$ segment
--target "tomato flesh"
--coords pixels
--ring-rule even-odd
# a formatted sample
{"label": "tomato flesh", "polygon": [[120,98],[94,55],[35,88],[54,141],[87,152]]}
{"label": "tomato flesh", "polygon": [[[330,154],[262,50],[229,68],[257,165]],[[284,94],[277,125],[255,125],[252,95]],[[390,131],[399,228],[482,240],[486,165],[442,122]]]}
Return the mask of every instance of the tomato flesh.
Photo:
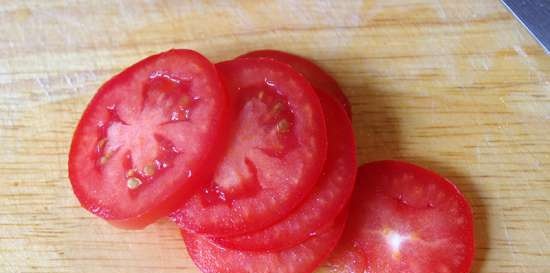
{"label": "tomato flesh", "polygon": [[327,128],[328,144],[327,158],[321,177],[310,195],[289,215],[277,223],[259,231],[238,236],[214,239],[217,243],[226,247],[243,250],[262,251],[268,250],[272,251],[287,248],[297,244],[312,236],[320,228],[333,220],[343,208],[352,193],[357,167],[355,151],[355,141],[351,123],[343,107],[334,99],[327,94],[318,92],[325,116]]}
{"label": "tomato flesh", "polygon": [[245,54],[239,57],[242,58],[268,58],[282,62],[292,66],[295,70],[304,75],[316,90],[329,94],[338,100],[344,107],[349,117],[351,117],[351,105],[345,94],[343,92],[338,84],[327,72],[311,61],[305,58],[286,52],[275,50],[257,50]]}
{"label": "tomato flesh", "polygon": [[337,243],[341,235],[344,228],[348,210],[344,210],[336,219],[333,224],[317,235],[310,238],[302,243],[291,248],[278,251],[264,252],[242,251],[222,247],[206,236],[197,234],[182,230],[182,235],[186,245],[189,254],[196,265],[205,273],[306,273],[313,272],[316,268],[329,254]]}
{"label": "tomato flesh", "polygon": [[455,186],[444,178],[430,171],[408,163],[393,161],[381,161],[363,165],[359,170],[356,187],[351,203],[350,219],[342,239],[328,265],[338,272],[358,272],[385,273],[400,272],[421,273],[425,272],[444,273],[450,272],[459,273],[469,272],[473,258],[473,222],[471,209],[463,196]]}
{"label": "tomato flesh", "polygon": [[220,153],[211,147],[223,138],[223,130],[226,123],[229,103],[226,91],[222,86],[213,65],[198,53],[188,50],[171,50],[145,59],[130,67],[104,84],[98,91],[86,109],[75,131],[69,157],[69,176],[75,193],[84,208],[118,226],[130,228],[142,228],[176,208],[204,180],[203,176],[211,171],[207,166],[213,165]]}
{"label": "tomato flesh", "polygon": [[312,88],[302,76],[294,71],[287,65],[272,60],[254,59],[239,59],[217,64],[217,69],[233,101],[235,115],[232,132],[223,158],[217,168],[210,183],[170,217],[181,227],[197,232],[218,236],[229,236],[259,230],[281,219],[300,203],[311,190],[320,176],[327,149],[326,128],[320,103]]}

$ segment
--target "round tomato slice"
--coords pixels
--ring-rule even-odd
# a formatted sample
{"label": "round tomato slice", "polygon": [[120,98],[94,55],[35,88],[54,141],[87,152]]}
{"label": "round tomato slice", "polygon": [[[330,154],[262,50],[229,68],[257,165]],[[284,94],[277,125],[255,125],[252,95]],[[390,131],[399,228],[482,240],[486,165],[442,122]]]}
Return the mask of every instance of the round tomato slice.
{"label": "round tomato slice", "polygon": [[210,184],[170,216],[181,227],[199,233],[205,233],[216,236],[231,236],[259,230],[283,218],[305,198],[310,192],[320,176],[326,156],[327,144],[326,126],[320,102],[312,88],[304,78],[289,66],[272,60],[262,59],[237,59],[216,65],[223,82],[232,98],[236,117],[225,155],[218,165]]}
{"label": "round tomato slice", "polygon": [[324,111],[327,128],[328,144],[327,159],[325,163],[322,175],[311,194],[307,197],[303,203],[282,220],[260,231],[239,236],[220,238],[215,239],[218,244],[231,248],[244,250],[263,251],[268,250],[272,251],[291,247],[303,241],[312,236],[313,232],[325,225],[332,222],[347,202],[353,190],[357,168],[355,149],[355,142],[352,125],[344,109],[337,101],[327,94],[320,92],[319,97]]}
{"label": "round tomato slice", "polygon": [[68,168],[73,190],[84,208],[118,226],[129,228],[141,228],[176,209],[189,194],[205,180],[204,176],[212,171],[211,167],[220,156],[214,145],[224,138],[222,132],[227,121],[228,98],[213,64],[196,52],[188,50],[171,50],[145,59],[133,65],[111,79],[102,86],[87,107],[75,131],[69,156]]}
{"label": "round tomato slice", "polygon": [[239,57],[240,58],[268,58],[282,62],[283,62],[291,66],[297,71],[305,76],[315,89],[329,94],[337,99],[344,107],[349,117],[351,117],[351,106],[347,98],[336,81],[325,71],[313,62],[305,58],[286,52],[274,50],[258,50],[250,52]]}
{"label": "round tomato slice", "polygon": [[317,267],[330,253],[338,242],[344,228],[347,215],[347,208],[335,220],[333,224],[326,228],[318,234],[299,244],[290,248],[278,251],[262,252],[244,251],[226,248],[219,245],[206,236],[197,234],[182,230],[182,235],[189,254],[194,262],[202,272],[207,273],[309,273],[314,271]]}
{"label": "round tomato slice", "polygon": [[337,272],[360,273],[364,272],[379,273],[407,272],[414,273],[432,272],[437,273],[466,273],[470,271],[474,252],[472,211],[464,197],[450,181],[430,171],[408,163],[395,161],[380,161],[360,166],[356,187],[351,202],[350,219],[342,240],[328,265]]}

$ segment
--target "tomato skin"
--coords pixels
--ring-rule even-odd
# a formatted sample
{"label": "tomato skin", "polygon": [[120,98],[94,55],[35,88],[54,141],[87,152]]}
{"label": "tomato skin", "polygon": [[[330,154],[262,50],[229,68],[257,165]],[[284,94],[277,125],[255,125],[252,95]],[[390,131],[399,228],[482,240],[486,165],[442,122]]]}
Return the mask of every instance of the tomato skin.
{"label": "tomato skin", "polygon": [[[151,204],[135,211],[118,211],[104,206],[106,198],[96,196],[97,192],[86,189],[81,185],[88,176],[98,177],[88,165],[95,161],[89,152],[91,125],[86,122],[97,120],[98,114],[96,109],[105,101],[113,97],[118,97],[133,100],[137,95],[131,94],[121,95],[121,84],[128,83],[132,86],[142,87],[142,79],[135,76],[156,71],[164,71],[166,67],[173,67],[171,60],[185,60],[181,69],[176,72],[193,78],[198,75],[202,82],[195,85],[207,88],[209,96],[216,96],[209,100],[210,107],[217,110],[213,112],[208,122],[209,133],[202,134],[205,142],[217,142],[224,139],[228,119],[227,114],[230,110],[226,91],[221,84],[215,66],[204,57],[195,51],[182,49],[174,49],[154,55],[150,56],[127,68],[103,84],[91,100],[83,114],[74,132],[68,159],[68,174],[74,192],[82,207],[117,227],[128,229],[140,229],[165,216],[176,208],[190,196],[194,190],[204,183],[204,176],[212,172],[212,167],[219,159],[220,155],[213,145],[201,145],[201,154],[194,159],[206,166],[199,169],[195,165],[189,170],[194,172],[190,178],[187,173],[177,171],[171,180],[183,182],[179,184],[175,183],[168,194],[159,194],[158,200],[152,200]],[[125,115],[132,114],[128,110],[124,110]],[[148,202],[141,200],[140,205]],[[113,196],[106,199],[117,198]],[[148,72],[143,70],[152,69]]]}
{"label": "tomato skin", "polygon": [[186,245],[189,254],[193,261],[202,272],[207,273],[308,273],[312,272],[329,256],[331,251],[333,250],[342,234],[348,214],[348,210],[346,207],[331,224],[316,235],[298,245],[283,250],[266,252],[244,251],[236,250],[220,246],[206,236],[193,233],[182,229],[181,233]]}
{"label": "tomato skin", "polygon": [[[326,126],[321,105],[313,89],[306,79],[286,64],[266,59],[247,59],[243,58],[216,64],[222,79],[234,102],[233,108],[238,112],[226,154],[216,169],[226,176],[217,173],[209,184],[169,217],[183,229],[216,237],[234,236],[259,230],[272,224],[288,215],[310,192],[320,176],[327,152]],[[276,149],[282,153],[272,152],[266,139],[271,139],[271,121],[265,122],[264,118],[270,115],[281,104],[285,110],[281,110],[289,121],[284,128],[285,140],[274,140]],[[241,165],[254,169],[248,174],[238,169]],[[264,104],[264,100],[284,102],[271,105]]]}
{"label": "tomato skin", "polygon": [[322,175],[310,195],[289,215],[280,221],[266,228],[259,231],[238,236],[219,238],[214,239],[218,244],[228,248],[252,251],[275,251],[291,247],[306,240],[319,229],[333,221],[344,207],[352,193],[355,182],[357,168],[355,140],[352,125],[342,105],[336,99],[321,91],[317,91],[319,97],[322,104],[327,126],[328,142],[328,153]]}
{"label": "tomato skin", "polygon": [[266,49],[264,50],[258,50],[247,53],[238,57],[239,58],[267,58],[286,63],[294,68],[298,72],[304,75],[316,90],[329,94],[338,100],[344,107],[349,117],[352,117],[351,105],[348,99],[341,89],[338,83],[325,71],[320,67],[311,61],[303,57],[288,52]]}
{"label": "tomato skin", "polygon": [[357,273],[366,270],[373,273],[412,272],[410,273],[433,272],[438,273],[445,272],[468,273],[472,266],[474,251],[473,215],[471,208],[458,188],[448,180],[431,171],[406,162],[388,160],[368,163],[359,168],[356,189],[352,197],[350,217],[342,239],[328,263],[329,267],[338,272]]}

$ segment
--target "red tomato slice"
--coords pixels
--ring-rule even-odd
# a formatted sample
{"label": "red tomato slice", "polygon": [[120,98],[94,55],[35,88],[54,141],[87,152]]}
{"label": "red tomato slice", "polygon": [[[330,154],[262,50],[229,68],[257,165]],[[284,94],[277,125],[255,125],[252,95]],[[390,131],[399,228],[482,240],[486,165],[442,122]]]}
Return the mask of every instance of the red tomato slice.
{"label": "red tomato slice", "polygon": [[297,71],[305,76],[315,89],[329,94],[336,98],[344,107],[349,117],[351,117],[351,107],[349,101],[336,81],[325,71],[316,64],[305,58],[286,52],[274,50],[259,50],[250,52],[239,57],[240,58],[268,58],[282,62],[283,62],[291,66]]}
{"label": "red tomato slice", "polygon": [[396,273],[400,272],[421,273],[429,272],[438,273],[465,273],[470,271],[474,252],[472,211],[464,197],[450,181],[430,171],[408,163],[395,161],[380,161],[364,165],[359,169],[356,187],[351,203],[350,219],[343,238],[329,264],[336,272],[361,273],[365,272],[378,273]]}
{"label": "red tomato slice", "polygon": [[338,242],[344,228],[347,215],[347,209],[337,217],[332,225],[324,230],[318,235],[312,237],[302,243],[290,248],[281,251],[263,252],[244,251],[225,248],[217,244],[206,236],[193,233],[182,230],[182,235],[186,245],[189,254],[194,262],[200,269],[203,273],[308,273],[313,272],[320,263],[327,257]]}
{"label": "red tomato slice", "polygon": [[279,222],[267,228],[254,233],[250,233],[235,237],[217,238],[216,243],[234,249],[260,251],[284,249],[295,245],[312,236],[316,230],[333,221],[346,203],[352,193],[357,167],[355,149],[355,142],[352,125],[343,107],[334,99],[327,94],[318,93],[324,111],[328,136],[328,145],[327,158],[322,175],[311,194],[307,197],[303,203],[288,216]]}
{"label": "red tomato slice", "polygon": [[180,205],[185,198],[205,180],[204,175],[210,173],[218,155],[215,144],[224,138],[222,132],[227,121],[228,98],[214,67],[206,58],[191,50],[171,50],[142,60],[111,79],[102,86],[87,107],[75,131],[69,157],[69,176],[75,193],[84,208],[118,226],[130,228],[141,228],[172,211]]}
{"label": "red tomato slice", "polygon": [[199,233],[205,233],[217,236],[230,236],[259,230],[283,218],[304,199],[311,190],[320,176],[327,150],[326,127],[320,102],[307,80],[287,65],[272,60],[262,59],[239,59],[221,63],[216,66],[226,87],[233,98],[236,115],[233,131],[224,157],[218,166],[211,183],[202,191],[191,198],[184,206],[170,216],[181,227]]}

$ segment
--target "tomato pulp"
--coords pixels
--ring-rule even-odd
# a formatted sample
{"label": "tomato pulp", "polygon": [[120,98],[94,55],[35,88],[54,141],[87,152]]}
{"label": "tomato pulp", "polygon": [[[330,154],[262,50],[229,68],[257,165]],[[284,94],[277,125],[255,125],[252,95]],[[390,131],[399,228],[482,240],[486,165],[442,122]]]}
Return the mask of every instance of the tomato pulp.
{"label": "tomato pulp", "polygon": [[235,115],[232,132],[223,158],[218,166],[211,183],[170,216],[181,227],[199,233],[205,233],[215,236],[231,236],[259,230],[283,218],[307,196],[319,178],[326,157],[327,143],[326,127],[320,102],[307,80],[287,65],[272,60],[243,58],[221,63],[216,66],[233,101]]}
{"label": "tomato pulp", "polygon": [[322,92],[318,92],[326,120],[328,139],[328,151],[322,175],[311,194],[306,198],[302,204],[282,220],[266,228],[259,231],[238,236],[214,239],[218,244],[235,249],[259,251],[272,251],[287,248],[297,244],[312,236],[319,229],[328,223],[332,222],[347,202],[352,192],[354,186],[357,167],[355,149],[355,142],[352,125],[343,107],[334,98]]}
{"label": "tomato pulp", "polygon": [[359,170],[358,177],[350,206],[350,217],[342,239],[334,255],[330,258],[329,266],[337,272],[360,273],[367,271],[373,273],[396,273],[400,272],[421,273],[425,272],[444,273],[448,272],[461,273],[469,272],[472,264],[474,251],[472,211],[464,197],[450,181],[430,171],[408,163],[395,161],[380,161],[363,165]]}
{"label": "tomato pulp", "polygon": [[275,50],[256,50],[243,55],[239,58],[268,58],[282,62],[283,62],[291,66],[298,72],[304,75],[316,90],[329,94],[337,99],[344,107],[349,117],[351,117],[351,105],[338,84],[327,72],[311,61],[305,58],[286,52]]}
{"label": "tomato pulp", "polygon": [[228,96],[222,85],[214,66],[205,58],[192,50],[171,50],[145,59],[133,65],[111,79],[101,87],[87,107],[74,134],[68,162],[70,180],[75,193],[84,208],[118,226],[129,228],[141,228],[174,210],[205,180],[204,176],[209,173],[219,155],[214,144],[224,139],[223,133],[228,117]]}

